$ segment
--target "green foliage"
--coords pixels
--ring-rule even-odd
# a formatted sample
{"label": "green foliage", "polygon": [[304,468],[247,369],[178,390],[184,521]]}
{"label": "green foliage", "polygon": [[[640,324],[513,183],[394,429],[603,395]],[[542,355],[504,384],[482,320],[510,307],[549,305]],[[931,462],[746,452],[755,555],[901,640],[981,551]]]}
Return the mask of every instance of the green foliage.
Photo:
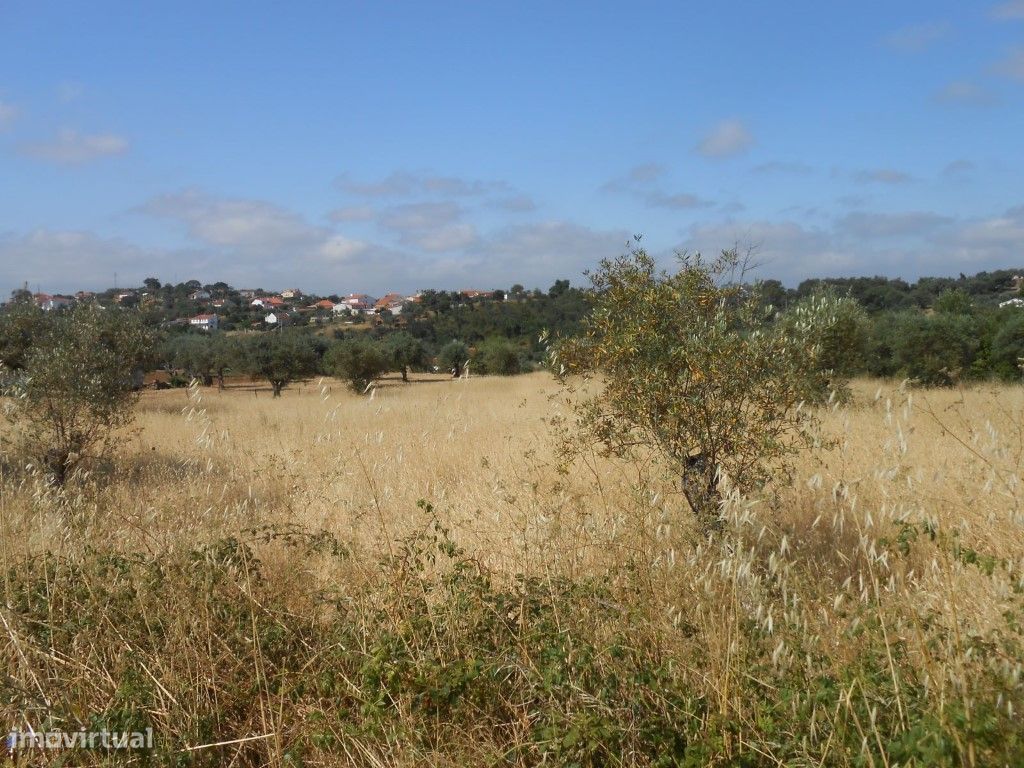
{"label": "green foliage", "polygon": [[823,288],[800,300],[780,317],[779,330],[800,342],[808,357],[805,368],[806,399],[812,402],[819,402],[828,398],[833,392],[842,397],[848,396],[848,380],[863,368],[867,349],[870,322],[864,309],[852,298],[839,296],[832,288]]}
{"label": "green foliage", "polygon": [[224,376],[227,370],[239,364],[241,347],[229,337],[220,332],[190,332],[169,337],[162,345],[159,353],[162,360],[173,368],[183,370],[186,380],[199,379],[204,385],[210,386],[215,376],[221,389],[224,385]]}
{"label": "green foliage", "polygon": [[507,376],[519,374],[522,370],[522,366],[519,349],[505,338],[495,337],[487,340],[480,345],[474,358],[482,373],[486,374]]}
{"label": "green foliage", "polygon": [[997,328],[992,339],[990,364],[993,371],[996,375],[1006,380],[1021,380],[1021,364],[1024,359],[1024,312],[1015,309],[1001,312],[1004,318],[1002,323]]}
{"label": "green foliage", "polygon": [[19,449],[44,470],[54,483],[61,486],[84,461],[109,455],[116,432],[130,423],[143,365],[152,347],[152,337],[133,314],[113,309],[104,310],[93,304],[82,304],[69,311],[33,316],[31,342],[23,347],[24,317],[20,311],[4,316],[0,337],[16,340],[5,344],[5,349],[18,349],[12,361],[21,366],[15,375],[5,378],[4,394],[9,398],[3,406],[13,429],[12,438]]}
{"label": "green foliage", "polygon": [[509,301],[490,299],[468,300],[458,294],[438,291],[425,291],[419,304],[408,303],[403,312],[406,330],[437,351],[454,339],[475,347],[493,337],[505,338],[520,348],[522,360],[537,363],[543,362],[546,351],[538,339],[545,330],[561,336],[570,336],[580,331],[582,319],[589,310],[589,295],[587,291],[569,286],[567,281],[560,281],[548,292],[528,292],[521,285],[513,286]]}
{"label": "green foliage", "polygon": [[298,330],[281,329],[276,331],[243,337],[238,352],[238,367],[253,377],[266,379],[272,386],[274,397],[279,397],[284,387],[291,382],[313,375],[317,372],[320,361],[315,340],[308,334]]}
{"label": "green foliage", "polygon": [[808,354],[801,340],[763,329],[763,310],[756,293],[728,279],[740,265],[734,250],[707,264],[699,255],[681,257],[679,270],[672,274],[656,271],[654,260],[640,248],[614,260],[604,260],[592,278],[595,291],[595,309],[585,321],[583,336],[562,342],[552,352],[552,366],[569,386],[572,374],[594,380],[599,394],[579,397],[577,427],[617,456],[626,456],[637,447],[657,449],[680,477],[689,502],[705,529],[718,526],[718,473],[723,471],[738,488],[748,492],[770,479],[772,462],[777,473],[785,467],[784,458],[809,440],[808,417],[797,407],[803,395]]}
{"label": "green foliage", "polygon": [[29,294],[18,296],[0,309],[0,363],[9,371],[21,371],[26,367],[29,355],[36,338],[43,327],[47,316],[34,302]]}
{"label": "green foliage", "polygon": [[452,371],[454,375],[459,376],[470,359],[470,351],[466,344],[458,340],[452,340],[443,346],[440,350],[438,356],[438,363],[441,369]]}
{"label": "green foliage", "polygon": [[385,337],[383,343],[384,352],[389,358],[391,367],[401,372],[403,381],[408,381],[408,372],[410,368],[422,368],[427,364],[428,354],[424,343],[407,332],[399,331],[390,334]]}
{"label": "green foliage", "polygon": [[364,338],[359,338],[340,341],[330,348],[325,358],[325,368],[334,375],[348,381],[353,390],[359,393],[365,392],[374,381],[390,370],[392,358],[377,344]]}
{"label": "green foliage", "polygon": [[[649,613],[650,571],[626,565],[586,578],[495,573],[455,541],[427,504],[420,503],[426,518],[386,556],[362,554],[327,532],[280,525],[258,526],[202,544],[188,544],[155,553],[92,547],[13,560],[5,574],[6,619],[17,634],[17,649],[34,660],[30,672],[12,668],[0,687],[11,710],[32,713],[38,731],[83,722],[90,729],[141,730],[151,726],[158,736],[149,765],[179,765],[184,746],[217,744],[238,733],[255,733],[269,712],[291,711],[275,721],[275,748],[299,764],[334,764],[339,754],[390,755],[401,765],[426,756],[446,764],[596,766],[813,765],[1021,765],[1024,744],[1016,715],[1024,701],[1011,667],[1022,653],[1011,632],[965,637],[965,691],[918,675],[922,651],[940,659],[950,639],[934,608],[854,602],[834,617],[847,628],[841,649],[832,648],[802,623],[778,616],[773,630],[765,631],[742,581],[725,580],[730,599],[709,614],[696,605],[679,604],[679,623]],[[190,764],[267,765],[267,744],[259,740],[211,747]],[[775,591],[798,560],[774,571],[778,542],[736,541],[756,556],[757,583]],[[903,529],[886,555],[906,556],[920,534]],[[698,615],[729,618],[726,649],[720,627],[690,624]],[[922,641],[891,630],[903,610]],[[984,574],[983,556],[957,549],[958,559]],[[283,574],[280,562],[303,563]]]}
{"label": "green foliage", "polygon": [[952,288],[945,291],[936,298],[933,307],[936,313],[958,315],[970,315],[974,310],[974,303],[967,291],[962,288]]}
{"label": "green foliage", "polygon": [[968,316],[948,314],[937,314],[930,316],[913,313],[901,314],[888,329],[892,336],[887,342],[892,351],[892,365],[899,374],[927,386],[951,386],[967,373],[980,345],[977,323]]}

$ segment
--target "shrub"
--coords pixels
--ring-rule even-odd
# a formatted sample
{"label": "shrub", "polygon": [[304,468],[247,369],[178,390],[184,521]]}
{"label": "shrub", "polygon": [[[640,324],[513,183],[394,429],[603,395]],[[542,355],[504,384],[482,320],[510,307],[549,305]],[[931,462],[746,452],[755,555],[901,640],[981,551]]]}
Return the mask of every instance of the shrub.
{"label": "shrub", "polygon": [[[114,309],[104,310],[92,304],[81,304],[69,311],[36,316],[32,339],[21,353],[21,370],[5,379],[5,413],[13,428],[13,438],[20,449],[42,468],[56,485],[62,485],[81,463],[109,455],[116,432],[130,423],[144,361],[152,346],[152,337],[134,315]],[[0,335],[21,334],[21,315],[9,326],[11,316],[6,316]]]}
{"label": "shrub", "polygon": [[824,401],[833,391],[843,398],[848,397],[848,379],[864,368],[870,324],[864,309],[852,298],[840,296],[830,287],[814,292],[801,300],[780,317],[779,331],[799,340],[808,357],[805,367],[806,379],[805,397],[812,402]]}
{"label": "shrub", "polygon": [[374,381],[379,378],[390,369],[390,361],[382,348],[374,342],[361,338],[341,341],[330,348],[325,359],[325,366],[329,372],[338,377],[347,380],[354,391],[365,392]]}
{"label": "shrub", "polygon": [[404,331],[399,331],[390,334],[386,337],[383,345],[385,352],[390,359],[390,365],[401,372],[402,380],[408,382],[408,369],[413,368],[420,368],[426,364],[427,356],[427,351],[423,342]]}
{"label": "shrub", "polygon": [[1022,373],[1021,364],[1024,359],[1024,313],[1015,310],[1010,312],[1002,311],[997,315],[998,322],[991,337],[991,347],[989,351],[989,364],[994,374],[1007,381],[1020,380]]}
{"label": "shrub", "polygon": [[483,373],[506,376],[515,375],[522,371],[519,349],[505,338],[493,337],[484,342],[478,349],[476,357]]}
{"label": "shrub", "polygon": [[452,371],[455,376],[460,376],[464,368],[468,363],[470,358],[469,348],[462,342],[457,340],[452,340],[443,346],[440,351],[438,357],[439,366],[443,369]]}
{"label": "shrub", "polygon": [[682,479],[682,490],[704,529],[717,527],[719,514],[719,472],[725,472],[737,487],[746,492],[766,482],[773,472],[785,468],[784,458],[810,439],[807,417],[800,409],[809,354],[800,340],[763,330],[763,309],[757,295],[729,278],[741,267],[736,251],[728,251],[709,264],[699,256],[681,256],[679,270],[672,274],[657,271],[653,259],[640,248],[621,257],[603,261],[592,279],[596,295],[593,313],[585,320],[583,335],[555,346],[552,356],[553,367],[567,385],[573,373],[594,381],[599,393],[580,397],[576,404],[578,430],[600,442],[612,454],[625,457],[639,446],[658,450]]}
{"label": "shrub", "polygon": [[914,314],[904,314],[892,329],[894,336],[892,342],[895,367],[903,375],[925,386],[951,386],[968,372],[980,346],[977,324],[971,317],[951,314],[937,314],[930,316]]}
{"label": "shrub", "polygon": [[319,360],[314,343],[308,334],[294,330],[282,329],[245,337],[238,350],[239,367],[253,377],[266,379],[271,385],[274,397],[280,397],[282,389],[292,382],[315,374],[318,368]]}

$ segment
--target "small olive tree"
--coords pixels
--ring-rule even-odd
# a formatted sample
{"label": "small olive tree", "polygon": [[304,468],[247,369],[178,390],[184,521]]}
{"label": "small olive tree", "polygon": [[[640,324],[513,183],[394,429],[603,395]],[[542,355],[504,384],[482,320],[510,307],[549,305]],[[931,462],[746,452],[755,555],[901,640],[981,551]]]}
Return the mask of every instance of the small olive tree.
{"label": "small olive tree", "polygon": [[[32,339],[19,360],[10,360],[13,369],[4,377],[5,413],[12,426],[11,435],[18,449],[44,470],[54,485],[64,485],[78,467],[88,460],[108,456],[120,431],[133,420],[139,373],[153,345],[152,335],[132,313],[85,304],[71,310],[37,316]],[[22,333],[22,316],[0,319],[0,336]]]}
{"label": "small olive tree", "polygon": [[383,342],[383,350],[390,359],[392,367],[401,372],[403,382],[408,382],[408,368],[420,368],[426,365],[427,357],[427,351],[423,342],[405,331],[398,331],[388,335]]}
{"label": "small olive tree", "polygon": [[174,367],[182,369],[189,380],[198,379],[206,386],[211,386],[215,377],[221,390],[225,389],[225,375],[228,370],[237,366],[239,358],[239,346],[232,338],[220,332],[207,333],[199,331],[180,334],[167,339],[160,351],[161,357]]}
{"label": "small olive tree", "polygon": [[459,340],[451,340],[442,347],[438,354],[438,363],[441,368],[451,371],[454,377],[461,377],[470,359],[470,351],[467,345]]}
{"label": "small olive tree", "polygon": [[871,326],[866,311],[854,298],[837,294],[833,289],[827,288],[815,292],[801,300],[780,316],[778,330],[797,343],[805,358],[802,368],[804,388],[803,395],[809,402],[823,402],[834,396],[845,401],[850,397],[849,380],[865,367]]}
{"label": "small olive tree", "polygon": [[477,358],[482,368],[482,372],[491,375],[509,376],[519,374],[522,370],[522,366],[519,351],[508,339],[500,337],[493,337],[486,340],[479,346]]}
{"label": "small olive tree", "polygon": [[[808,355],[787,335],[764,330],[764,308],[756,293],[738,282],[744,266],[736,251],[727,251],[710,263],[697,255],[681,255],[678,272],[668,273],[657,270],[654,260],[638,246],[619,258],[603,261],[592,276],[594,305],[580,335],[552,347],[552,368],[569,390],[577,409],[577,426],[582,433],[596,439],[610,455],[626,456],[638,448],[657,448],[681,479],[681,489],[704,530],[720,526],[720,478],[725,474],[740,491],[751,491],[770,479],[772,472],[786,469],[786,457],[811,440],[807,415],[801,408],[801,371]],[[578,376],[591,383],[581,388]]]}
{"label": "small olive tree", "polygon": [[300,331],[282,329],[246,337],[237,347],[237,365],[255,379],[263,378],[270,383],[275,398],[280,397],[283,389],[292,382],[312,376],[317,372],[320,361],[312,338]]}
{"label": "small olive tree", "polygon": [[389,357],[379,345],[367,339],[350,339],[339,342],[329,349],[325,358],[325,368],[332,374],[349,382],[350,387],[357,393],[365,392],[373,382],[389,370],[390,366]]}

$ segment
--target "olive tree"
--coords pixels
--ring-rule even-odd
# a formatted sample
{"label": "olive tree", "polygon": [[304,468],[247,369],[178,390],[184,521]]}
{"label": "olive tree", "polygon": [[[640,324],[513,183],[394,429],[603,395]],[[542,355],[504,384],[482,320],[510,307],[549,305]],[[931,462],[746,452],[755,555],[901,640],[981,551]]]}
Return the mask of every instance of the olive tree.
{"label": "olive tree", "polygon": [[493,337],[484,341],[478,350],[477,358],[481,365],[482,370],[485,374],[508,376],[519,374],[522,369],[519,351],[509,340],[501,337]]}
{"label": "olive tree", "polygon": [[468,363],[470,358],[470,351],[466,344],[458,340],[451,340],[442,347],[438,354],[438,361],[441,368],[452,371],[454,377],[460,377]]}
{"label": "olive tree", "polygon": [[843,401],[849,397],[849,380],[865,367],[871,326],[866,312],[856,300],[848,296],[840,296],[830,287],[812,293],[787,310],[779,319],[779,330],[798,344],[805,357],[803,369],[804,397],[812,402],[821,402],[834,395]]}
{"label": "olive tree", "polygon": [[200,380],[204,386],[211,386],[215,377],[221,390],[225,389],[225,375],[228,370],[236,366],[239,358],[238,347],[231,338],[220,332],[207,333],[199,331],[176,335],[167,340],[161,350],[162,358],[172,366],[183,370],[187,378]]}
{"label": "olive tree", "polygon": [[720,480],[724,475],[741,491],[751,491],[769,480],[773,471],[785,470],[787,457],[811,439],[808,416],[800,406],[802,394],[801,374],[807,355],[798,342],[785,334],[764,329],[764,307],[756,293],[739,283],[743,265],[736,251],[728,251],[709,263],[699,255],[681,254],[678,271],[663,273],[645,251],[636,246],[624,256],[604,260],[592,275],[593,306],[580,335],[552,347],[550,361],[575,405],[579,432],[596,440],[612,456],[627,457],[637,449],[656,448],[681,480],[681,488],[704,531],[720,526]]}
{"label": "olive tree", "polygon": [[47,317],[46,313],[36,305],[29,293],[19,293],[0,310],[0,361],[8,372],[24,370],[32,348]]}
{"label": "olive tree", "polygon": [[280,397],[283,389],[290,383],[313,375],[317,372],[319,361],[316,348],[308,335],[301,332],[282,329],[246,337],[240,344],[237,352],[238,366],[255,379],[260,378],[267,380],[271,385],[274,397]]}
{"label": "olive tree", "polygon": [[209,340],[206,336],[198,333],[185,333],[170,337],[165,343],[161,351],[161,356],[176,369],[182,370],[188,380],[197,380],[209,387],[212,383],[212,357]]}
{"label": "olive tree", "polygon": [[360,393],[365,392],[373,382],[389,370],[390,366],[388,356],[377,343],[364,339],[350,339],[339,342],[329,349],[325,358],[325,367],[331,374],[348,381],[353,390]]}
{"label": "olive tree", "polygon": [[387,336],[383,342],[384,350],[395,369],[400,370],[403,382],[408,382],[408,371],[410,367],[419,368],[426,364],[427,356],[427,351],[423,342],[405,331],[398,331]]}
{"label": "olive tree", "polygon": [[[71,310],[37,317],[32,338],[20,361],[20,368],[4,377],[5,415],[12,425],[11,436],[18,448],[43,470],[54,484],[63,485],[84,462],[110,454],[119,432],[132,421],[138,386],[137,376],[153,344],[151,333],[140,323],[136,314],[84,303]],[[21,333],[20,318],[0,318],[0,338]]]}

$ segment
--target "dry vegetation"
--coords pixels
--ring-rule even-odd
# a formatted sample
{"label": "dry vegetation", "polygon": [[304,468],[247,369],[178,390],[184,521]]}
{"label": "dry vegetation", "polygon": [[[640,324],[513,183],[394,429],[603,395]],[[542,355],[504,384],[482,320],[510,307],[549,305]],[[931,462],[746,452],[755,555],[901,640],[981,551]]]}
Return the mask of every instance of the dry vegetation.
{"label": "dry vegetation", "polygon": [[[717,541],[698,539],[678,485],[656,465],[623,466],[595,456],[559,467],[548,422],[559,410],[556,386],[545,373],[509,379],[389,381],[369,399],[327,380],[290,388],[280,401],[247,388],[146,393],[119,462],[58,495],[10,464],[0,485],[0,563],[3,567],[0,702],[10,726],[154,726],[158,764],[257,765],[683,764],[758,765],[1019,765],[1024,758],[1020,724],[1024,564],[1024,512],[1020,476],[1024,450],[1024,389],[1004,387],[904,392],[893,384],[858,382],[852,404],[821,412],[823,432],[836,442],[802,458],[794,482],[756,499],[730,499],[726,529]],[[93,754],[73,759],[125,763],[127,756]]]}

